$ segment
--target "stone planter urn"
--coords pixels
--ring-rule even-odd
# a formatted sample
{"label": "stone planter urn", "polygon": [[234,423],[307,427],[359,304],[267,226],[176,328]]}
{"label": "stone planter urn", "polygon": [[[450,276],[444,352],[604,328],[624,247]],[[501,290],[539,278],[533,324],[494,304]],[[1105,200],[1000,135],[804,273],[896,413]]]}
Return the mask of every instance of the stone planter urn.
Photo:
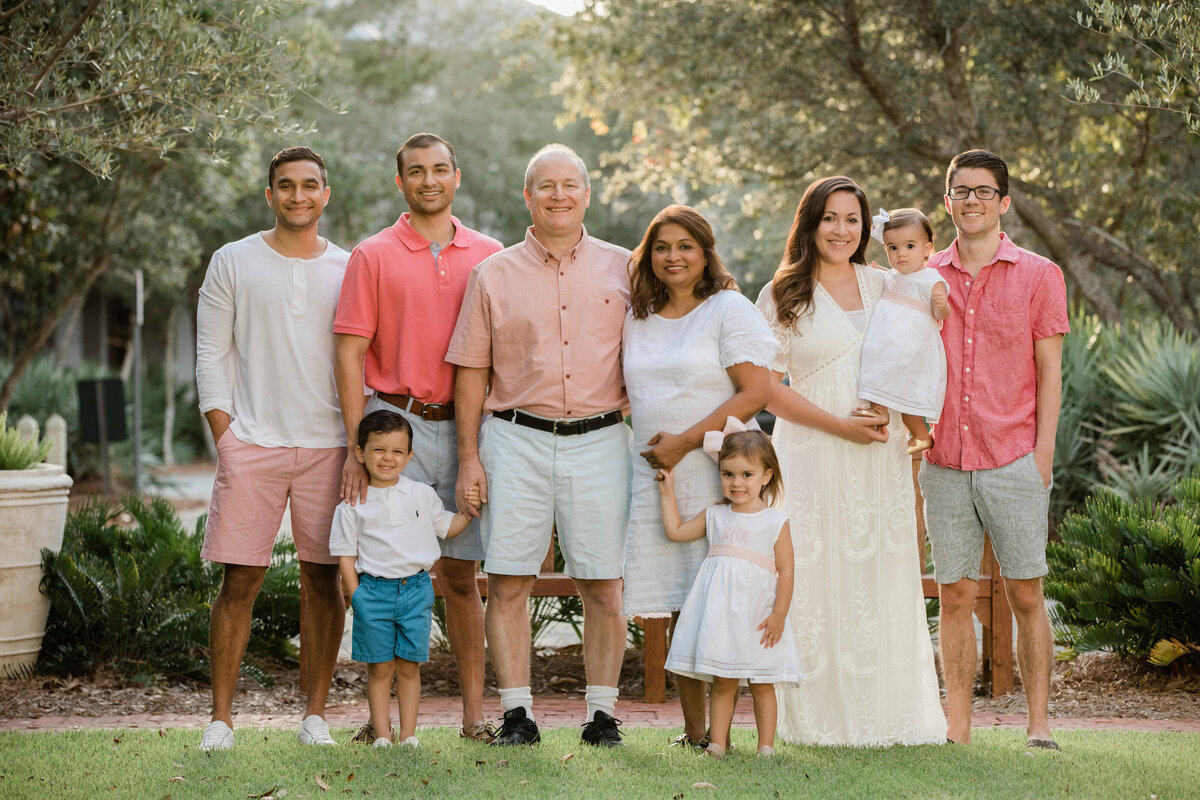
{"label": "stone planter urn", "polygon": [[41,550],[46,547],[56,552],[61,549],[68,507],[68,494],[72,481],[61,465],[40,464],[26,470],[0,470],[0,678],[32,673],[40,649],[49,611],[49,599],[38,590],[42,576]]}

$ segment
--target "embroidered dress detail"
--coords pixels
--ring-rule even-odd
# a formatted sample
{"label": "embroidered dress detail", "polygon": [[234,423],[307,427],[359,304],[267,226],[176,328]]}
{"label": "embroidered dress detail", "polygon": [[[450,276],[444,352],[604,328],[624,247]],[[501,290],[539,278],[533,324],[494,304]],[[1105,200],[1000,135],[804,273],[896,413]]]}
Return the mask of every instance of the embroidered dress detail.
{"label": "embroidered dress detail", "polygon": [[723,556],[743,559],[763,568],[774,575],[778,572],[774,560],[752,550],[734,545],[714,544],[709,547],[706,557]]}
{"label": "embroidered dress detail", "polygon": [[931,308],[930,303],[902,294],[892,290],[886,290],[881,297],[881,300],[885,300],[907,306],[923,313],[931,313]]}

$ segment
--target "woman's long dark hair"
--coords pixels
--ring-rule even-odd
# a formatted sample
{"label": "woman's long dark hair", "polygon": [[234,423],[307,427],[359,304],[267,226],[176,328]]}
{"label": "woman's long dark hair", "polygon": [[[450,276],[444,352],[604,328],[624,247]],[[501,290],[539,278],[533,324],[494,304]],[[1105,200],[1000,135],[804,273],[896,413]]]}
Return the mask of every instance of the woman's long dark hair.
{"label": "woman's long dark hair", "polygon": [[851,258],[851,263],[864,263],[865,250],[870,239],[871,212],[865,192],[852,179],[842,176],[832,176],[815,181],[806,189],[798,206],[782,259],[773,279],[772,293],[775,303],[777,320],[782,326],[793,327],[798,319],[808,313],[812,306],[819,258],[815,237],[829,197],[839,191],[851,192],[859,201],[862,223],[860,241]]}
{"label": "woman's long dark hair", "polygon": [[711,227],[701,214],[691,207],[677,204],[664,208],[653,218],[643,238],[630,257],[629,266],[632,311],[635,319],[644,319],[650,314],[662,310],[669,298],[666,287],[654,274],[652,266],[652,250],[660,229],[665,224],[673,223],[683,227],[703,251],[706,263],[704,275],[694,288],[693,293],[696,298],[703,300],[721,290],[738,288],[735,280],[725,267],[715,249],[715,236]]}

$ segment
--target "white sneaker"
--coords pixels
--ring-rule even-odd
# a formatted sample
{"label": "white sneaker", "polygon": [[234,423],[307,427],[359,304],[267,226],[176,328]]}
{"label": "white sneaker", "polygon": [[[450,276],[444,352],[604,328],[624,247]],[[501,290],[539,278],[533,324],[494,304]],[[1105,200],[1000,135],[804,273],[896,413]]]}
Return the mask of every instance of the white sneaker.
{"label": "white sneaker", "polygon": [[385,737],[380,737],[375,739],[372,746],[376,748],[388,748],[392,747],[392,742]]}
{"label": "white sneaker", "polygon": [[403,749],[415,749],[419,748],[419,739],[415,736],[410,736],[399,745]]}
{"label": "white sneaker", "polygon": [[222,721],[213,721],[205,728],[199,748],[202,751],[227,750],[233,749],[235,745],[234,733],[230,727]]}
{"label": "white sneaker", "polygon": [[336,746],[336,742],[331,738],[328,725],[324,719],[317,715],[310,715],[303,720],[298,731],[298,738],[301,743],[307,745],[317,745]]}

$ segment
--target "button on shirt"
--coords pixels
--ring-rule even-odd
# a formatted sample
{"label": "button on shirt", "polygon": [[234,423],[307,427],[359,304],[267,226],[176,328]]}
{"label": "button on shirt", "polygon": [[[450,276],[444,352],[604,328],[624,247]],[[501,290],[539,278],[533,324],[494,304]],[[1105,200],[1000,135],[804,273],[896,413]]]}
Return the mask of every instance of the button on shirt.
{"label": "button on shirt", "polygon": [[1012,462],[1032,451],[1036,442],[1036,407],[1037,387],[1034,341],[1069,332],[1065,286],[1061,270],[1051,261],[1017,246],[1003,233],[994,261],[972,276],[962,268],[956,241],[947,249],[935,254],[929,262],[949,284],[950,317],[944,321],[941,333],[947,357],[947,392],[941,416],[934,429],[934,447],[924,455],[932,464],[966,471],[996,468]]}
{"label": "button on shirt", "polygon": [[621,333],[630,295],[627,266],[630,251],[583,234],[581,241],[558,260],[537,241],[530,227],[524,241],[489,258],[474,269],[446,360],[464,367],[492,367],[490,391],[485,404],[485,412],[518,408],[533,414],[556,419],[589,417],[628,406],[620,365]]}
{"label": "button on shirt", "polygon": [[356,571],[383,578],[404,578],[431,568],[441,555],[437,539],[446,537],[454,515],[448,511],[433,488],[400,475],[395,486],[385,488],[369,487],[366,501],[352,507],[343,501],[335,510],[330,537],[330,553],[334,556],[357,556]]}
{"label": "button on shirt", "polygon": [[364,380],[369,388],[391,394],[408,394],[426,403],[445,403],[453,400],[455,367],[445,361],[446,350],[454,329],[471,270],[485,258],[503,249],[499,241],[468,228],[452,217],[456,232],[450,244],[435,254],[430,242],[413,229],[406,211],[394,225],[360,243],[350,256],[333,327],[335,333],[356,335],[372,340],[364,360]]}

